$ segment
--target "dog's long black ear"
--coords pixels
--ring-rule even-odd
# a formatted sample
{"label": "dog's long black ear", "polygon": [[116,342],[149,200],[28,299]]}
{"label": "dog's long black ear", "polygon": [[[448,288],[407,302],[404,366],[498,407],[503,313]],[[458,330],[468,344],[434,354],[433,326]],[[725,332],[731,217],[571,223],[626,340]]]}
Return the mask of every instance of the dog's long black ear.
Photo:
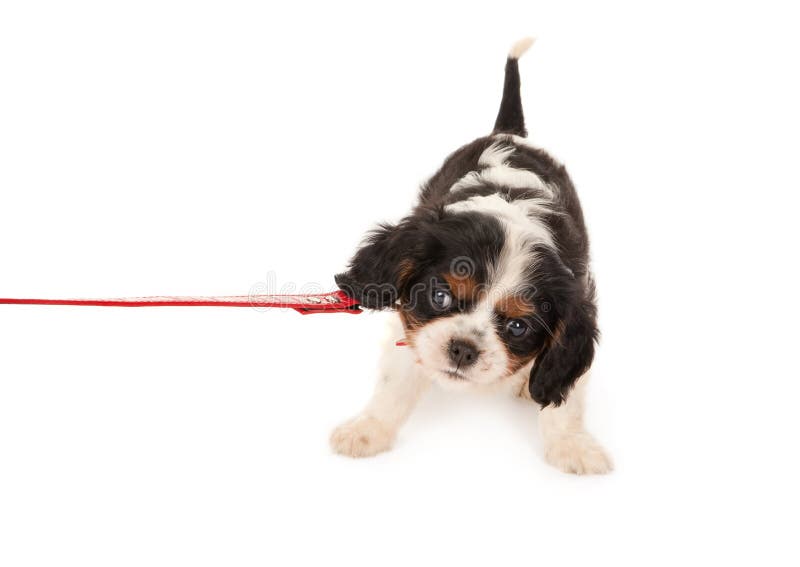
{"label": "dog's long black ear", "polygon": [[362,307],[373,309],[384,309],[393,307],[404,292],[414,268],[413,256],[416,246],[417,234],[406,220],[398,225],[384,224],[368,235],[365,243],[356,253],[350,263],[347,271],[336,275],[335,280],[338,286],[351,297],[357,299]]}
{"label": "dog's long black ear", "polygon": [[532,398],[543,407],[552,404],[557,407],[564,401],[576,381],[590,368],[594,354],[594,345],[598,335],[596,323],[596,310],[592,297],[571,302],[566,307],[561,314],[556,332],[549,344],[537,357],[530,374],[529,389]]}

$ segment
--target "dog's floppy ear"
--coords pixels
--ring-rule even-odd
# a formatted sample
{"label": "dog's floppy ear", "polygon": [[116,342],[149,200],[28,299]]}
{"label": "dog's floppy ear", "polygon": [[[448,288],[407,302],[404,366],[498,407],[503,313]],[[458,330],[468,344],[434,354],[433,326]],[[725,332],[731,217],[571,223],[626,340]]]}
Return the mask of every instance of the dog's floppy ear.
{"label": "dog's floppy ear", "polygon": [[552,403],[556,408],[564,401],[575,382],[590,368],[594,354],[594,344],[598,335],[596,323],[596,310],[590,293],[588,298],[575,298],[560,306],[556,305],[556,310],[560,312],[555,334],[545,348],[537,357],[530,374],[529,389],[532,398],[544,408]]}
{"label": "dog's floppy ear", "polygon": [[336,275],[335,280],[338,286],[351,297],[357,299],[362,307],[374,309],[392,308],[404,292],[414,268],[413,256],[417,243],[418,236],[410,222],[405,221],[397,225],[384,224],[369,234],[364,244],[356,253],[350,263],[347,271]]}

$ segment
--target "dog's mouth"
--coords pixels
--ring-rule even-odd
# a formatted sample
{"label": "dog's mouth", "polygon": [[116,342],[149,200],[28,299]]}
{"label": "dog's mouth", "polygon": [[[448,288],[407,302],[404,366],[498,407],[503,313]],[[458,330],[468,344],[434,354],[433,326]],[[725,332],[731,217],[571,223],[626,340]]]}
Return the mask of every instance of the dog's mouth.
{"label": "dog's mouth", "polygon": [[441,372],[451,379],[456,380],[468,380],[465,374],[457,369],[449,369],[442,369]]}

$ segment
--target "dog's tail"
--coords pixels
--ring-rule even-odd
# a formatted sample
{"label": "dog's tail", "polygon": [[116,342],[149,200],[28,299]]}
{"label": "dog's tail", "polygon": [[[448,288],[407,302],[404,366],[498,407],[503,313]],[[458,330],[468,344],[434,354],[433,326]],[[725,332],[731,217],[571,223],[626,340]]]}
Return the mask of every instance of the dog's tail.
{"label": "dog's tail", "polygon": [[523,137],[527,135],[527,131],[525,127],[524,118],[520,94],[520,80],[518,64],[518,59],[530,48],[534,41],[533,37],[527,37],[516,42],[512,47],[508,55],[505,70],[504,88],[500,108],[496,120],[493,133],[504,133],[515,134]]}

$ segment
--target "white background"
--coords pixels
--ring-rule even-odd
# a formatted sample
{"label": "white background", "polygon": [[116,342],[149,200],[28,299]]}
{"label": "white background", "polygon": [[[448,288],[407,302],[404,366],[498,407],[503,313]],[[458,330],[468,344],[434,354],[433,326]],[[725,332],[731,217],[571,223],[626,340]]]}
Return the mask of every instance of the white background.
{"label": "white background", "polygon": [[302,317],[292,312],[202,308],[130,309],[0,306],[0,565],[104,565],[452,564],[717,564],[734,560],[765,565],[797,565],[798,445],[797,295],[798,19],[783,3],[591,4],[490,3],[361,5],[212,2],[26,2],[0,4],[0,296],[68,297],[245,294],[257,283],[327,291],[372,223],[398,218],[410,208],[418,185],[454,148],[490,131],[500,99],[505,54],[513,40],[534,33],[540,40],[521,62],[525,110],[532,139],[567,164],[582,197],[593,242],[603,336],[590,389],[588,426],[612,452],[618,469],[608,477],[565,476],[543,463],[531,404],[499,398],[431,392],[402,431],[393,453],[357,462],[329,453],[330,428],[360,409],[372,390],[382,315]]}

